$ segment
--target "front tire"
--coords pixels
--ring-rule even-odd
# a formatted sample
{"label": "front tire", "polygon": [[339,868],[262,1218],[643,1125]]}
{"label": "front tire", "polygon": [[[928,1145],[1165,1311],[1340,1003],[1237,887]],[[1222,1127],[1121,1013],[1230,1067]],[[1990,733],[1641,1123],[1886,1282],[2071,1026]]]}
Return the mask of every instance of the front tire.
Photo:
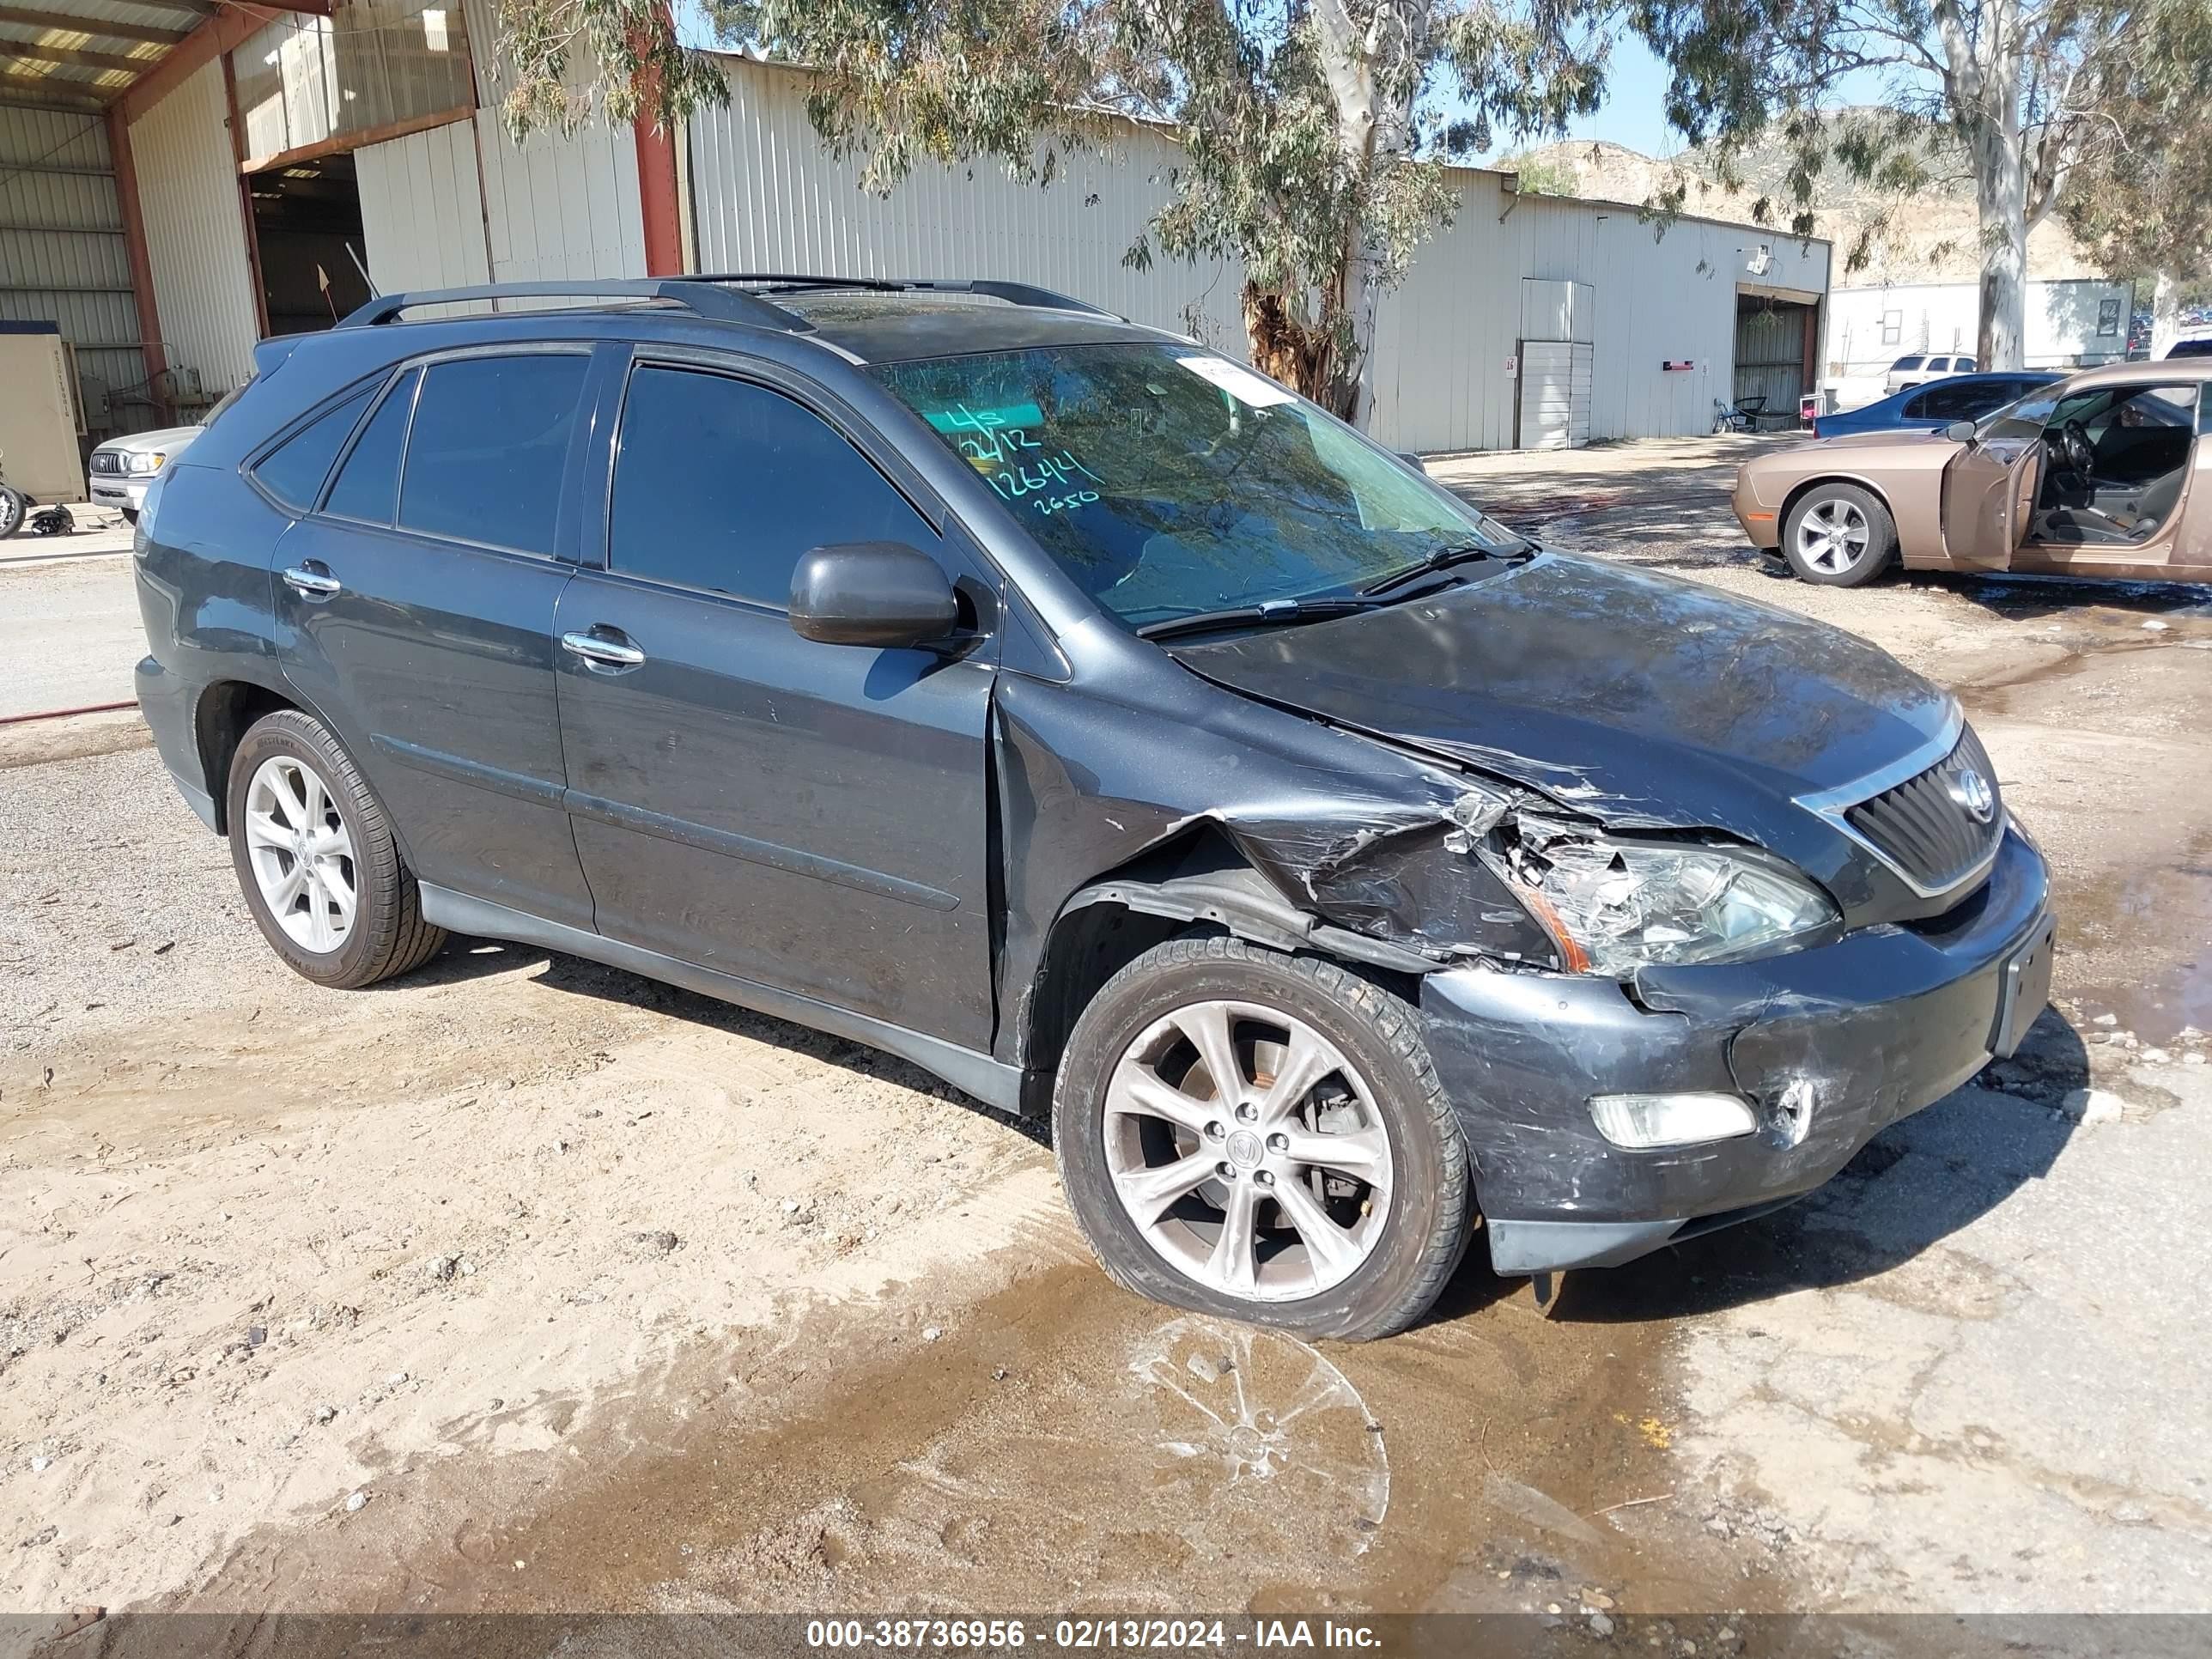
{"label": "front tire", "polygon": [[400,854],[387,817],[345,750],[320,722],[301,712],[286,709],[264,717],[249,728],[233,758],[228,791],[228,816],[234,866],[249,908],[270,946],[301,976],[331,988],[361,988],[419,966],[442,948],[447,934],[422,919],[418,884]]}
{"label": "front tire", "polygon": [[1800,579],[1820,585],[1853,587],[1872,581],[1891,564],[1898,551],[1895,522],[1885,503],[1870,490],[1851,483],[1826,483],[1814,485],[1793,503],[1784,519],[1781,550],[1785,559]]}
{"label": "front tire", "polygon": [[1053,1109],[1055,1155],[1072,1209],[1101,1264],[1123,1286],[1172,1306],[1285,1328],[1302,1336],[1367,1340],[1403,1330],[1429,1310],[1466,1251],[1473,1218],[1467,1151],[1428,1054],[1417,1011],[1381,988],[1329,962],[1284,955],[1231,938],[1173,939],[1140,956],[1103,986],[1078,1021],[1059,1070]]}

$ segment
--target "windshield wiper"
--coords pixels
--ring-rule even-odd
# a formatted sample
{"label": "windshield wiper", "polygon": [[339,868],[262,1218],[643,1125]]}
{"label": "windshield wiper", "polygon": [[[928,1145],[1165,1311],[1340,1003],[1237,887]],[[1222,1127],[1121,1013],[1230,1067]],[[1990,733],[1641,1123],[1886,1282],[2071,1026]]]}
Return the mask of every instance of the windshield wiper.
{"label": "windshield wiper", "polygon": [[1362,597],[1374,597],[1395,590],[1419,578],[1465,562],[1510,556],[1510,550],[1496,549],[1482,544],[1464,544],[1437,550],[1414,563],[1380,577],[1357,590]]}
{"label": "windshield wiper", "polygon": [[1154,641],[1193,633],[1327,619],[1376,608],[1373,601],[1358,597],[1301,599],[1277,599],[1171,617],[1141,626],[1135,631],[1139,638]]}

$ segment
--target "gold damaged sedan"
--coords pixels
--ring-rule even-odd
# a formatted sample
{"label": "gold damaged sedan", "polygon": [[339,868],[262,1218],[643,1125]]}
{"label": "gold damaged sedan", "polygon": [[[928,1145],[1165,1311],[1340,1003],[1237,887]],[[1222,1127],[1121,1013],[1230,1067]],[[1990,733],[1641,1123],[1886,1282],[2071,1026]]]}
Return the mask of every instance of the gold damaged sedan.
{"label": "gold damaged sedan", "polygon": [[1899,560],[1908,568],[2021,572],[2138,580],[2212,580],[2212,359],[2183,359],[2094,368],[2037,390],[1978,423],[1961,421],[1942,431],[1851,434],[1773,450],[1747,461],[1739,471],[1731,505],[1753,544],[1780,554],[1801,578],[1829,586],[1860,586]]}

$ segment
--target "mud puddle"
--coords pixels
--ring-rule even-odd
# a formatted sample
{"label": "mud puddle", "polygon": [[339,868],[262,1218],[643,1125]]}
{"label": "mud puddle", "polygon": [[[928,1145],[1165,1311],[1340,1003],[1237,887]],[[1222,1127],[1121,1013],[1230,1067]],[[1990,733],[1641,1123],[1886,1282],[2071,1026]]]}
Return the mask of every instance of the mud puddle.
{"label": "mud puddle", "polygon": [[703,1347],[635,1399],[634,1410],[550,1453],[425,1469],[386,1488],[371,1511],[309,1534],[271,1529],[247,1540],[179,1609],[264,1607],[358,1612],[807,1612],[897,1607],[964,1611],[1543,1611],[1595,1595],[1626,1613],[1781,1607],[1788,1590],[1737,1539],[1709,1536],[1695,1498],[1674,1490],[1667,1457],[1676,1417],[1661,1365],[1668,1325],[1633,1315],[1652,1273],[1597,1286],[1588,1318],[1545,1322],[1499,1298],[1510,1288],[1471,1261],[1433,1322],[1385,1344],[1320,1346],[1155,1306],[1112,1286],[1058,1216],[1036,1223],[970,1297],[937,1278],[879,1300],[814,1304],[724,1348]]}
{"label": "mud puddle", "polygon": [[2162,1046],[2212,1030],[2212,835],[2179,844],[2169,857],[2138,868],[2112,871],[2064,896],[2069,928],[2089,949],[2141,964],[2140,975],[2092,981],[2070,987],[2081,1012],[2094,1022],[2106,1015],[2145,1042]]}

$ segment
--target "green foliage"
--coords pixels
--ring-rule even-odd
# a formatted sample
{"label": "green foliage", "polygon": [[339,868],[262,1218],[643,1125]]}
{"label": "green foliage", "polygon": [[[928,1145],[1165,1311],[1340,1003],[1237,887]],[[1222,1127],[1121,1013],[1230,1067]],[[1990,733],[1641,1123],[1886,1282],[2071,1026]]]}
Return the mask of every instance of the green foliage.
{"label": "green foliage", "polygon": [[1444,161],[1484,146],[1494,125],[1524,132],[1559,131],[1571,115],[1596,106],[1605,55],[1590,0],[708,0],[725,41],[818,71],[809,112],[825,141],[862,161],[865,185],[887,191],[921,161],[996,161],[1018,177],[1048,182],[1067,149],[1112,144],[1116,118],[1171,125],[1185,151],[1168,203],[1127,252],[1127,260],[1234,258],[1246,273],[1245,310],[1256,360],[1347,413],[1358,413],[1358,372],[1376,293],[1401,279],[1417,245],[1448,218],[1453,204]]}
{"label": "green foliage", "polygon": [[2146,40],[2107,108],[2117,138],[2096,164],[2076,173],[2069,181],[2060,209],[2077,238],[2093,248],[2115,279],[2154,281],[2162,274],[2190,297],[2212,282],[2212,0],[2157,0],[2130,10]]}
{"label": "green foliage", "polygon": [[[1929,185],[1936,167],[1961,164],[1976,184],[1986,293],[2003,304],[1994,349],[1985,306],[1984,355],[1992,368],[2017,358],[2027,232],[2053,209],[2070,174],[2101,164],[2118,143],[2112,107],[2148,48],[2145,15],[2170,0],[1628,0],[1627,18],[1673,71],[1666,106],[1673,125],[1727,165],[1756,144],[1780,139],[1793,159],[1784,193],[1798,208],[1809,207],[1822,172],[1832,167],[1889,196],[1893,213],[1909,212],[1911,196]],[[1873,77],[1885,90],[1881,107],[1844,112],[1833,108],[1833,88]],[[1847,269],[1859,269],[1885,224],[1877,215],[1846,256]]]}
{"label": "green foliage", "polygon": [[710,58],[680,46],[666,0],[496,0],[500,49],[512,75],[501,106],[502,119],[516,143],[540,128],[570,134],[598,115],[616,122],[629,122],[642,112],[659,127],[671,128],[698,107],[727,101],[727,82]]}

